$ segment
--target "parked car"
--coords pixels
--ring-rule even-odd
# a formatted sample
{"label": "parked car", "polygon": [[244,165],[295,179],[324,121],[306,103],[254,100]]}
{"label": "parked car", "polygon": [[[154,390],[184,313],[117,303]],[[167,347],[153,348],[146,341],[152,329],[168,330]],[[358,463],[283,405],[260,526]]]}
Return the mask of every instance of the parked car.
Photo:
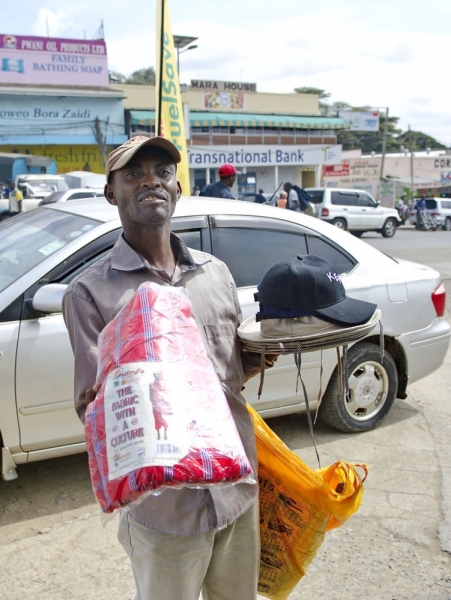
{"label": "parked car", "polygon": [[306,188],[312,202],[317,206],[319,218],[341,229],[351,231],[355,236],[360,237],[365,231],[376,231],[386,237],[394,237],[397,227],[402,223],[397,210],[381,206],[370,194],[363,190],[330,188]]}
{"label": "parked car", "polygon": [[[316,254],[329,261],[339,272],[349,296],[377,303],[383,314],[385,349],[381,362],[378,327],[368,337],[349,348],[349,374],[350,402],[345,402],[339,392],[336,351],[323,351],[323,372],[320,378],[320,352],[303,353],[302,372],[312,410],[316,408],[320,388],[323,396],[319,414],[326,422],[342,431],[364,431],[376,427],[389,411],[396,397],[405,399],[407,384],[430,374],[442,365],[450,339],[450,327],[444,318],[445,290],[437,270],[410,262],[391,258],[352,236],[318,219],[288,210],[250,203],[198,197],[180,199],[172,223],[173,230],[190,246],[216,255],[227,263],[235,279],[244,319],[258,312],[253,293],[269,267],[280,260],[296,254]],[[2,447],[2,475],[6,480],[16,477],[16,466],[28,462],[85,451],[83,428],[73,408],[73,356],[61,311],[62,296],[69,282],[79,273],[110,250],[122,231],[117,210],[103,199],[92,199],[49,204],[14,217],[0,224],[0,428]],[[246,383],[245,398],[265,417],[305,412],[304,394],[296,391],[296,371],[293,355],[279,357],[275,366],[266,372],[262,396],[257,400],[258,376]]]}
{"label": "parked car", "polygon": [[[271,205],[275,207],[279,192],[278,190],[277,192],[269,194],[265,193],[263,195],[266,199],[265,204]],[[256,193],[245,193],[238,199],[250,202],[255,202]],[[317,206],[314,202],[310,202],[312,216],[318,217],[318,211]]]}
{"label": "parked car", "polygon": [[104,197],[104,187],[100,188],[72,188],[65,191],[58,191],[54,192],[42,200],[40,202],[38,206],[42,206],[48,204],[56,203],[81,199],[100,197]]}
{"label": "parked car", "polygon": [[[447,231],[451,231],[451,199],[449,198],[432,197],[432,198],[425,198],[426,205],[426,209],[437,226],[441,227]],[[410,215],[409,220],[412,225],[417,226],[417,213],[414,204],[410,211]]]}
{"label": "parked car", "polygon": [[[23,196],[22,205],[22,210],[27,211],[35,209],[43,198],[44,199],[54,192],[68,190],[68,186],[63,176],[51,174],[27,174],[19,174],[15,180],[16,189],[20,190]],[[9,208],[9,200],[7,197],[0,199],[0,220],[6,219],[10,217]]]}
{"label": "parked car", "polygon": [[[239,198],[239,200],[250,202],[255,202],[255,198],[257,197],[258,193],[254,192],[250,193],[250,192],[242,194]],[[278,195],[273,193],[270,194],[266,193],[262,193],[265,198],[265,204],[268,203],[274,204],[275,203],[275,199]]]}

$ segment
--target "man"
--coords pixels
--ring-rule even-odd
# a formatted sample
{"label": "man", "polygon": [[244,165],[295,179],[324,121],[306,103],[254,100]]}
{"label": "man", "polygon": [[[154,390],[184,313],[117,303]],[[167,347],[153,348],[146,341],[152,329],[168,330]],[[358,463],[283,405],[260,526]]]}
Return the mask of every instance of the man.
{"label": "man", "polygon": [[[287,208],[288,208],[297,212],[302,212],[311,216],[313,216],[313,210],[310,205],[311,204],[306,205],[302,203],[296,190],[290,182],[286,182],[284,185],[284,189],[288,196],[288,201]],[[303,190],[302,190],[303,194],[307,193]],[[305,206],[305,208],[302,207]]]}
{"label": "man", "polygon": [[226,163],[219,168],[218,172],[220,181],[212,184],[206,185],[203,189],[201,195],[205,196],[230,199],[234,199],[231,190],[235,182],[237,171],[233,165]]}
{"label": "man", "polygon": [[8,180],[9,196],[8,194],[9,202],[9,212],[10,216],[17,215],[23,211],[23,206],[22,202],[23,200],[23,196],[21,191],[15,188],[15,182],[12,180]]}
{"label": "man", "polygon": [[[258,355],[241,351],[236,332],[241,316],[235,285],[225,264],[212,256],[202,252],[188,249],[178,237],[171,233],[171,218],[182,191],[175,174],[180,155],[176,147],[165,138],[136,136],[112,152],[107,161],[105,195],[109,203],[117,206],[124,232],[110,252],[73,280],[63,299],[63,311],[75,357],[75,407],[82,420],[88,403],[92,401],[100,387],[96,380],[98,334],[128,301],[143,281],[185,288],[192,302],[196,320],[220,380],[252,468],[257,472],[255,442],[253,425],[240,392],[246,379],[260,372]],[[137,591],[136,600],[197,600],[201,589],[205,600],[252,600],[256,598],[259,555],[258,486],[247,482],[224,488],[166,490],[160,495],[150,497],[120,514],[118,537],[131,560]],[[274,357],[267,356],[267,366],[272,366]]]}
{"label": "man", "polygon": [[266,199],[264,195],[263,194],[263,189],[260,189],[255,199],[255,203],[259,203],[262,204],[266,202]]}

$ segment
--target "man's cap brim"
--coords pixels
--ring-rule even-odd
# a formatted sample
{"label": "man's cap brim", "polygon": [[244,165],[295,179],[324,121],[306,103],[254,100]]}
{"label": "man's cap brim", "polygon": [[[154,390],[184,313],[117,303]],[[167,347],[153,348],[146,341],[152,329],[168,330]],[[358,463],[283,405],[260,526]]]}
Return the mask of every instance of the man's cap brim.
{"label": "man's cap brim", "polygon": [[307,352],[319,350],[323,350],[358,341],[370,333],[381,319],[381,311],[376,309],[366,323],[349,327],[341,327],[332,325],[316,332],[307,326],[304,333],[300,333],[296,335],[275,337],[270,338],[262,335],[261,330],[261,323],[253,316],[243,322],[239,327],[237,332],[244,349],[254,352],[259,352],[264,348],[266,353],[273,353],[277,354],[294,353],[299,342],[303,350]]}
{"label": "man's cap brim", "polygon": [[175,145],[168,139],[160,136],[156,136],[151,138],[146,138],[136,143],[121,146],[113,151],[110,155],[108,159],[106,172],[107,178],[112,171],[118,170],[125,166],[140,149],[146,146],[149,146],[162,149],[168,153],[174,161],[175,165],[181,162],[181,154]]}

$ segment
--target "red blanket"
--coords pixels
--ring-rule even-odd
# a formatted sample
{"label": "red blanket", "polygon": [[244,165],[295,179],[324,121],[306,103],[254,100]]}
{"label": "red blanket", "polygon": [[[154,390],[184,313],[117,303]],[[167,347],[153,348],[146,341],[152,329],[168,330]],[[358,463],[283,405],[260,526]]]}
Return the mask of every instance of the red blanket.
{"label": "red blanket", "polygon": [[183,289],[149,283],[143,283],[130,301],[104,329],[99,338],[99,359],[98,378],[102,385],[94,401],[88,407],[85,418],[85,431],[91,476],[94,492],[103,512],[108,513],[166,487],[228,485],[245,480],[254,481],[248,476],[253,472],[245,453],[225,396],[196,324],[191,303]]}

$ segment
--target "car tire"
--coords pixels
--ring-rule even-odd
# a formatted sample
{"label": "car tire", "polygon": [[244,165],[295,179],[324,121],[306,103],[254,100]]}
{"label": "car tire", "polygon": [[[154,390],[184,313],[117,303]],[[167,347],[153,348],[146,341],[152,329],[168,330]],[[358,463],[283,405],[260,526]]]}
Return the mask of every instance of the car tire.
{"label": "car tire", "polygon": [[354,235],[354,236],[359,238],[362,237],[363,233],[366,233],[363,231],[351,231],[352,235]]}
{"label": "car tire", "polygon": [[348,352],[349,394],[349,400],[345,400],[340,392],[338,366],[334,370],[323,398],[320,410],[321,419],[329,425],[341,431],[350,433],[368,431],[377,427],[389,412],[396,396],[398,385],[398,376],[395,364],[391,356],[385,350],[382,364],[379,346],[369,342],[361,342],[351,347]]}
{"label": "car tire", "polygon": [[336,227],[345,231],[347,230],[347,224],[345,220],[346,219],[338,218],[337,218],[332,221],[332,224]]}
{"label": "car tire", "polygon": [[394,236],[396,232],[397,224],[395,220],[390,218],[388,219],[387,219],[383,226],[381,230],[381,233],[383,237],[390,238]]}
{"label": "car tire", "polygon": [[443,229],[447,231],[451,231],[451,218],[449,217],[448,216],[445,220],[444,224]]}

